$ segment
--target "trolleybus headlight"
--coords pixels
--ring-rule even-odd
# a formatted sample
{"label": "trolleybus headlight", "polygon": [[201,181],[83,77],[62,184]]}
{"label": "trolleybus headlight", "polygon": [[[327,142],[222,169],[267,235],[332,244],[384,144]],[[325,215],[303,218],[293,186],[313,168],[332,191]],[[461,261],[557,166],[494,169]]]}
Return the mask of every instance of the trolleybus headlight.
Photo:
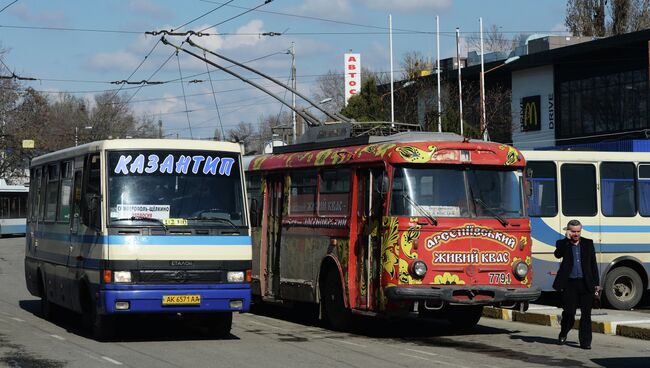
{"label": "trolleybus headlight", "polygon": [[237,283],[244,282],[245,280],[245,273],[242,271],[231,271],[227,272],[227,282]]}
{"label": "trolleybus headlight", "polygon": [[417,260],[412,263],[411,268],[411,273],[415,276],[419,278],[420,278],[424,277],[427,271],[427,267],[425,263],[421,260]]}
{"label": "trolleybus headlight", "polygon": [[114,271],[113,274],[113,279],[115,283],[130,283],[132,280],[132,276],[130,271]]}
{"label": "trolleybus headlight", "polygon": [[529,268],[527,264],[523,262],[519,261],[520,262],[515,263],[513,267],[513,272],[514,276],[520,280],[524,279],[529,271]]}

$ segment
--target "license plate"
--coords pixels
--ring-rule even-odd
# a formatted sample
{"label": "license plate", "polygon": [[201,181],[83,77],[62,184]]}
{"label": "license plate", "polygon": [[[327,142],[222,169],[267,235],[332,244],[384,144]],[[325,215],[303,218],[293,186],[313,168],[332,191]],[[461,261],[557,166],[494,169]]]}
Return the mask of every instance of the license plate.
{"label": "license plate", "polygon": [[162,304],[165,305],[200,305],[201,301],[201,295],[163,295]]}

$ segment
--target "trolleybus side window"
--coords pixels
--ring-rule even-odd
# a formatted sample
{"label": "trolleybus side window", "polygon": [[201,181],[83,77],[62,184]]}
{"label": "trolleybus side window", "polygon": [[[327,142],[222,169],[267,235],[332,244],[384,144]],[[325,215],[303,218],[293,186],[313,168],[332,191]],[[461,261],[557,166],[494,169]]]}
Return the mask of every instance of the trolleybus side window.
{"label": "trolleybus side window", "polygon": [[528,162],[527,171],[528,184],[530,189],[530,197],[528,203],[528,212],[531,217],[553,217],[557,215],[557,183],[556,166],[554,162],[546,161]]}
{"label": "trolleybus side window", "polygon": [[603,162],[600,167],[601,201],[601,210],[604,216],[629,217],[635,216],[637,211],[636,206],[635,179],[635,163],[611,162]]}
{"label": "trolleybus side window", "polygon": [[318,211],[320,215],[347,216],[349,212],[350,180],[351,171],[348,169],[340,169],[336,170],[323,170],[320,175],[319,196],[319,207]]}
{"label": "trolleybus side window", "polygon": [[48,165],[47,172],[46,201],[45,218],[46,221],[55,221],[57,212],[57,206],[59,186],[59,169],[58,164]]}
{"label": "trolleybus side window", "polygon": [[590,164],[563,164],[561,167],[562,203],[562,211],[565,216],[593,216],[597,214],[596,174],[594,165]]}
{"label": "trolleybus side window", "polygon": [[262,181],[261,175],[257,174],[249,173],[246,175],[247,185],[247,191],[249,203],[249,209],[251,225],[253,227],[257,227],[261,226],[262,221],[263,201],[262,184],[261,179]]}
{"label": "trolleybus side window", "polygon": [[298,171],[290,174],[291,181],[289,214],[294,215],[314,215],[315,211],[317,184],[317,173],[314,169],[309,171]]}
{"label": "trolleybus side window", "polygon": [[61,168],[61,184],[60,191],[59,212],[57,220],[61,222],[69,222],[70,216],[70,202],[72,187],[72,161],[67,161],[62,163]]}
{"label": "trolleybus side window", "polygon": [[42,174],[39,179],[38,200],[38,218],[41,222],[44,220],[45,210],[45,194],[47,185],[47,174],[46,167],[39,168]]}
{"label": "trolleybus side window", "polygon": [[638,164],[638,188],[639,214],[642,216],[650,216],[650,164]]}

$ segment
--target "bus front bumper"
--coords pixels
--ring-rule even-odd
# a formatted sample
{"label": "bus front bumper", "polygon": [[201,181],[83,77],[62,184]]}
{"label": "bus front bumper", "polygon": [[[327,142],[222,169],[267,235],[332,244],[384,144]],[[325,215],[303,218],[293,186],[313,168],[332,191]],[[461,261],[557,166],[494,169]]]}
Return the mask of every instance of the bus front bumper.
{"label": "bus front bumper", "polygon": [[385,293],[389,299],[397,301],[428,301],[437,302],[439,301],[456,304],[477,305],[483,305],[504,304],[522,302],[529,302],[538,298],[541,293],[541,289],[537,287],[525,288],[507,288],[491,286],[472,287],[460,286],[424,286],[395,286],[386,288]]}
{"label": "bus front bumper", "polygon": [[[112,285],[100,291],[103,309],[107,314],[120,313],[179,313],[228,312],[245,312],[250,309],[251,299],[251,290],[249,284],[221,284],[205,285],[191,284],[189,285]],[[169,296],[178,300],[170,302],[177,304],[170,304]],[[189,300],[179,300],[178,295]],[[123,308],[128,304],[128,309]]]}

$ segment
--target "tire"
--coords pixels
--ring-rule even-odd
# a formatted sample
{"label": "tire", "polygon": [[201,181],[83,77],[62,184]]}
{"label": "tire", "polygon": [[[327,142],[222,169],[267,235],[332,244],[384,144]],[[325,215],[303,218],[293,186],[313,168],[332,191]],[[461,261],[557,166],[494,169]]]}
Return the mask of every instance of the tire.
{"label": "tire", "polygon": [[483,306],[461,306],[455,305],[453,306],[449,306],[446,312],[447,314],[447,319],[451,324],[453,329],[460,330],[469,330],[474,328],[478,323],[482,315],[483,310]]}
{"label": "tire", "polygon": [[617,267],[609,272],[606,277],[604,288],[605,295],[607,302],[612,308],[620,310],[628,310],[636,306],[642,298],[644,290],[642,280],[638,273],[629,267]]}
{"label": "tire", "polygon": [[39,292],[41,297],[40,304],[40,313],[41,317],[47,320],[51,320],[53,316],[53,312],[54,306],[49,300],[46,287],[42,277],[41,277],[39,273]]}
{"label": "tire", "polygon": [[210,321],[209,332],[210,336],[216,338],[224,338],[229,336],[231,331],[232,326],[233,312],[222,312],[211,316],[208,320]]}
{"label": "tire", "polygon": [[327,272],[324,278],[324,284],[322,287],[321,300],[321,304],[323,311],[324,322],[332,329],[338,331],[344,331],[350,328],[352,317],[350,310],[346,308],[343,296],[343,292],[340,279],[338,275],[333,269]]}
{"label": "tire", "polygon": [[94,302],[90,297],[86,295],[84,303],[82,319],[84,327],[90,334],[95,339],[98,341],[107,341],[114,338],[116,330],[116,321],[114,317],[100,314],[98,312]]}

